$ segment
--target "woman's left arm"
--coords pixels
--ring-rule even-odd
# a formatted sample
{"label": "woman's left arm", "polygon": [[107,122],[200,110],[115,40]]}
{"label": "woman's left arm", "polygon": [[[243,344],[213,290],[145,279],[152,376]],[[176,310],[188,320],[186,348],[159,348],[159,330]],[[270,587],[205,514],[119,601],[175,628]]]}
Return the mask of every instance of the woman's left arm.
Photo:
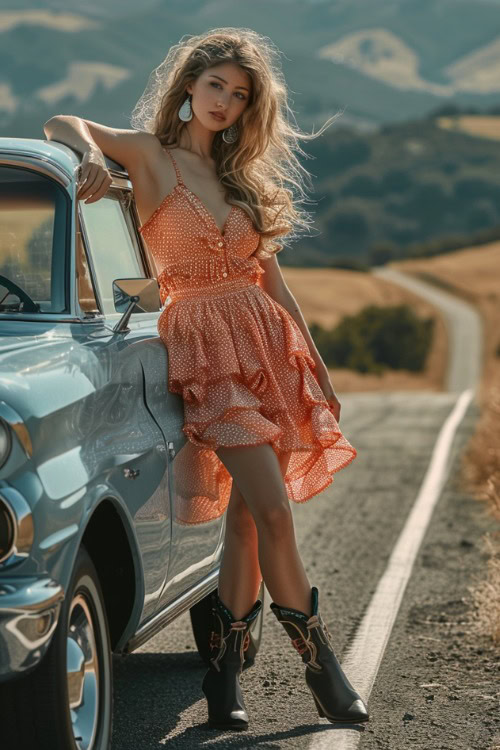
{"label": "woman's left arm", "polygon": [[258,260],[265,272],[259,277],[259,285],[274,299],[289,312],[296,322],[302,333],[316,366],[315,374],[326,399],[332,408],[335,417],[339,422],[341,405],[336,395],[326,366],[314,342],[299,306],[284,279],[275,253],[270,259]]}

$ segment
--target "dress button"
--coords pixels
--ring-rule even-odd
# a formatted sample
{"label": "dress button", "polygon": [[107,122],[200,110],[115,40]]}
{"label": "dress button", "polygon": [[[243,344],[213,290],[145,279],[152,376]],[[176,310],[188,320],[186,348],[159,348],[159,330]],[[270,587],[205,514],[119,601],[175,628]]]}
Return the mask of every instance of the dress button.
{"label": "dress button", "polygon": [[223,272],[222,276],[225,277],[227,277],[227,272]]}
{"label": "dress button", "polygon": [[219,241],[218,244],[219,247],[223,247],[223,242],[221,241]]}

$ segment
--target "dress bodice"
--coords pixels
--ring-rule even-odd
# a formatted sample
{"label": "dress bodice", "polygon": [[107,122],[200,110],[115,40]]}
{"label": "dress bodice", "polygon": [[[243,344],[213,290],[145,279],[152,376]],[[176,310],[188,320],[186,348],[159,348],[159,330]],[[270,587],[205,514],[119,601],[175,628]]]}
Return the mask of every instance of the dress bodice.
{"label": "dress bodice", "polygon": [[162,304],[171,292],[206,288],[225,280],[244,278],[257,280],[264,271],[253,254],[259,245],[260,235],[254,228],[250,216],[240,207],[232,205],[221,231],[204,204],[184,183],[178,166],[169,148],[165,150],[171,157],[176,172],[177,184],[165,197],[150,217],[139,229],[157,265]]}

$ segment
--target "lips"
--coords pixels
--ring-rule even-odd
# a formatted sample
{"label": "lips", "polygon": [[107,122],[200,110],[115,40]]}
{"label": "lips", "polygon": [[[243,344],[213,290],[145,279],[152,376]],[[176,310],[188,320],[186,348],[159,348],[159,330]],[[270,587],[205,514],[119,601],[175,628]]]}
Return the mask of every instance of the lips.
{"label": "lips", "polygon": [[226,119],[225,116],[221,115],[220,113],[214,112],[210,112],[213,116],[222,121],[223,121]]}

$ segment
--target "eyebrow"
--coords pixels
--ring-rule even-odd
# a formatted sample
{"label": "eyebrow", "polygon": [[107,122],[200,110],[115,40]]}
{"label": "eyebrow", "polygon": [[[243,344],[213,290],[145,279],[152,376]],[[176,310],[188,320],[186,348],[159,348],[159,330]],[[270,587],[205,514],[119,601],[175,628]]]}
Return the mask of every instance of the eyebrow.
{"label": "eyebrow", "polygon": [[[225,83],[227,83],[227,81],[221,77],[215,74],[209,74],[213,77],[217,78]],[[247,88],[243,86],[238,86],[235,88],[239,88],[243,89],[248,92],[249,91],[248,88]]]}

